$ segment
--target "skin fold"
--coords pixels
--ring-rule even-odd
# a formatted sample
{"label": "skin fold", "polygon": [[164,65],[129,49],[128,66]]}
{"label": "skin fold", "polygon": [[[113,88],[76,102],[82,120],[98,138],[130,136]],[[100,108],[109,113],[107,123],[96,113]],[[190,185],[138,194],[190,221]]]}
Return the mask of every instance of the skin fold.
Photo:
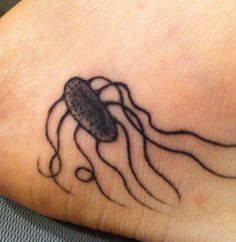
{"label": "skin fold", "polygon": [[[136,183],[130,172],[124,145],[125,138],[121,125],[118,129],[119,137],[117,142],[100,145],[102,155],[113,164],[119,167],[127,178],[133,192],[144,202],[156,208],[157,212],[147,208],[138,203],[128,195],[118,174],[99,159],[94,138],[82,129],[76,136],[81,146],[93,161],[98,180],[108,195],[128,207],[122,207],[109,201],[102,196],[94,182],[84,183],[75,178],[74,171],[79,165],[86,166],[86,159],[79,153],[73,138],[76,123],[70,115],[65,121],[61,133],[61,146],[63,161],[63,170],[57,180],[74,194],[67,194],[50,179],[43,176],[37,171],[37,161],[39,160],[43,171],[48,172],[48,162],[54,153],[45,136],[45,124],[49,108],[62,94],[65,83],[71,78],[78,76],[87,80],[95,76],[102,75],[116,82],[121,82],[127,85],[136,103],[151,113],[153,123],[166,130],[190,130],[204,137],[226,144],[236,143],[236,16],[236,4],[234,0],[222,1],[181,1],[146,1],[142,0],[118,1],[99,0],[89,1],[77,0],[62,1],[24,0],[0,20],[0,193],[37,212],[50,217],[145,241],[181,242],[186,241],[235,241],[236,235],[235,215],[236,201],[236,179],[221,178],[207,172],[188,156],[169,153],[150,143],[148,151],[155,166],[178,187],[182,198],[180,202],[174,192],[160,176],[156,176],[143,160],[142,145],[142,138],[125,119],[120,109],[113,106],[109,111],[114,117],[119,118],[126,128],[130,130],[132,151],[135,169],[142,181],[155,195],[168,202],[170,206],[159,203],[149,197]],[[198,157],[210,168],[226,176],[236,176],[236,148],[225,148],[212,145],[188,135],[177,136],[167,136],[148,129],[147,135],[161,144],[172,148],[190,152]],[[54,131],[60,115],[64,114],[66,106],[62,104],[56,111],[49,129]],[[101,100],[112,101],[118,93],[111,88],[102,94]],[[147,124],[144,117],[143,122],[146,128]]]}

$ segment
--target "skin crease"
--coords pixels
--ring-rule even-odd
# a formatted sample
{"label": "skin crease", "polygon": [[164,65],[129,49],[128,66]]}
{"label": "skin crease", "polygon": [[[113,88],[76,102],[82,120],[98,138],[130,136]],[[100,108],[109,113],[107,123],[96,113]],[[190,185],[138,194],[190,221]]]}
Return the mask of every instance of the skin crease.
{"label": "skin crease", "polygon": [[[236,181],[217,178],[202,170],[196,163],[185,157],[167,154],[150,146],[150,152],[161,168],[179,186],[182,196],[181,204],[177,204],[176,197],[170,189],[148,169],[143,162],[136,162],[137,172],[141,173],[146,184],[161,197],[175,204],[174,208],[164,207],[158,204],[158,208],[164,211],[165,215],[154,212],[137,204],[126,194],[118,176],[99,161],[94,150],[91,151],[99,178],[108,193],[131,207],[124,209],[108,201],[102,197],[94,183],[84,184],[75,179],[71,172],[79,162],[86,163],[76,152],[72,138],[75,125],[71,119],[67,121],[63,133],[63,151],[69,161],[59,180],[74,191],[75,195],[69,195],[61,191],[50,179],[46,179],[37,172],[36,162],[39,157],[45,170],[52,151],[45,138],[44,126],[48,109],[62,94],[65,81],[74,76],[80,76],[87,79],[97,75],[102,75],[127,84],[137,103],[149,110],[155,123],[165,129],[185,129],[194,131],[206,137],[226,143],[236,143],[236,97],[236,35],[235,31],[236,15],[236,4],[234,0],[222,1],[133,1],[42,1],[24,0],[0,20],[0,157],[0,193],[44,215],[101,230],[111,232],[145,241],[163,241],[167,242],[192,241],[235,241],[236,236],[235,217],[234,211],[236,206]],[[213,147],[190,138],[167,138],[158,134],[158,140],[171,146],[196,152],[210,166],[225,174],[236,175],[236,150]],[[121,139],[119,145],[104,146],[104,153],[123,166],[128,176],[127,168]],[[82,132],[79,136],[84,148],[88,149],[94,145],[94,140]],[[137,147],[133,152],[137,160],[140,155]],[[107,95],[108,99],[113,97],[112,90]],[[134,141],[140,142],[137,135]]]}

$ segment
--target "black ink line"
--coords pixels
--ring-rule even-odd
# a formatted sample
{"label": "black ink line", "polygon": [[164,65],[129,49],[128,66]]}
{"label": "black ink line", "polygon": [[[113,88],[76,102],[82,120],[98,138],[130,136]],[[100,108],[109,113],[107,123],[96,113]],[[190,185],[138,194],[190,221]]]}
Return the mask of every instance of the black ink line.
{"label": "black ink line", "polygon": [[[144,156],[146,161],[150,168],[166,182],[175,192],[177,196],[179,201],[181,200],[181,195],[177,187],[164,175],[153,165],[153,163],[150,158],[148,154],[147,141],[147,140],[144,135],[142,135],[143,139],[143,146]],[[136,120],[138,123],[139,127],[141,131],[141,132],[145,134],[144,128],[140,120],[133,116]],[[127,110],[124,109],[123,111],[124,111],[126,117],[130,122],[132,125],[133,126],[134,126],[131,120],[127,111]]]}
{"label": "black ink line", "polygon": [[[95,179],[92,171],[89,169],[85,167],[81,167],[83,166],[79,167],[75,170],[75,175],[77,179],[83,182],[88,183],[94,180]],[[86,179],[83,179],[79,177],[78,173],[81,171],[83,170],[87,171],[90,175],[90,177]]]}
{"label": "black ink line", "polygon": [[[181,197],[181,195],[179,191],[176,186],[155,167],[154,167],[150,158],[147,151],[147,139],[142,134],[143,142],[143,146],[144,156],[145,160],[151,169],[165,181],[175,192],[177,196],[179,201],[180,201]],[[119,93],[120,99],[120,103],[124,105],[124,98],[119,86],[117,86],[114,82],[114,86],[113,84],[109,84],[102,87],[98,90],[98,92],[100,95],[102,91],[111,86],[115,87],[116,89]],[[142,133],[145,133],[144,128],[140,120],[136,118],[136,120],[138,123],[140,130],[141,128]],[[127,110],[123,108],[123,111],[126,117],[132,125],[133,125],[128,114],[127,115]],[[133,117],[135,118],[134,115]]]}
{"label": "black ink line", "polygon": [[[56,135],[57,133],[57,146],[55,154],[53,155],[51,159],[49,164],[49,168],[51,175],[52,178],[54,178],[61,172],[62,168],[62,161],[60,155],[60,133],[62,126],[63,123],[65,119],[69,114],[69,111],[67,111],[61,118],[59,122],[59,124],[57,128]],[[55,158],[58,158],[59,163],[58,164],[59,168],[58,166],[58,171],[56,172],[57,173],[53,172],[53,167]]]}
{"label": "black ink line", "polygon": [[[48,112],[47,118],[46,121],[45,128],[46,138],[49,143],[53,149],[56,155],[57,152],[57,148],[54,145],[52,141],[49,136],[48,129],[48,125],[50,117],[53,112],[55,108],[60,102],[64,101],[64,97],[63,96],[57,100],[50,108]],[[52,176],[53,175],[48,175],[44,174],[40,168],[39,163],[39,158],[37,161],[37,168],[40,173],[41,174],[46,177],[47,177],[51,178]]]}
{"label": "black ink line", "polygon": [[226,144],[209,139],[202,136],[194,132],[186,130],[180,129],[182,130],[174,130],[168,131],[160,128],[156,126],[152,123],[152,119],[150,113],[146,110],[143,108],[142,108],[135,103],[128,88],[128,86],[122,83],[117,83],[117,84],[125,89],[127,93],[131,103],[136,109],[144,113],[148,118],[149,125],[155,130],[160,133],[162,134],[169,135],[189,135],[199,139],[205,142],[213,145],[222,147],[227,148],[235,148],[236,146],[236,144]]}
{"label": "black ink line", "polygon": [[90,86],[91,86],[94,81],[98,79],[101,79],[107,81],[108,83],[112,83],[112,81],[108,78],[101,76],[96,76],[94,77],[93,77],[89,79],[87,80],[89,81],[87,81]]}
{"label": "black ink line", "polygon": [[117,124],[119,124],[123,131],[125,135],[126,141],[127,151],[128,159],[128,163],[131,171],[135,179],[143,190],[150,196],[161,203],[166,205],[167,203],[162,200],[151,193],[147,187],[140,181],[133,166],[133,161],[131,157],[131,153],[130,138],[128,132],[125,127],[121,122],[116,119],[115,120]]}
{"label": "black ink line", "polygon": [[225,148],[235,148],[236,146],[236,144],[226,144],[206,138],[194,132],[186,130],[181,129],[179,130],[170,130],[170,131],[162,129],[156,126],[152,123],[152,119],[150,113],[145,109],[136,104],[133,98],[127,85],[123,83],[119,82],[113,82],[109,79],[101,76],[97,76],[90,79],[89,80],[90,85],[94,80],[98,79],[102,79],[108,82],[109,83],[105,86],[104,86],[98,90],[98,93],[102,91],[104,89],[110,86],[122,87],[127,93],[129,99],[132,105],[139,111],[144,113],[148,118],[149,125],[156,131],[162,134],[170,136],[173,135],[187,135],[192,136],[209,144]]}
{"label": "black ink line", "polygon": [[[177,188],[171,183],[169,179],[168,179],[157,169],[152,165],[149,157],[146,150],[146,139],[143,138],[144,146],[144,150],[146,162],[148,163],[149,167],[151,167],[154,172],[162,178],[173,188],[177,195],[179,200],[180,200],[180,194]],[[117,83],[112,83],[112,81],[106,78],[102,77],[95,77],[91,79],[90,79],[89,83],[92,84],[92,81],[96,80],[98,78],[102,79],[108,82],[109,84],[104,86],[97,90],[96,89],[96,94],[99,96],[103,90],[107,89],[110,86],[114,86],[119,93],[121,103],[124,103],[124,99],[122,93],[120,89],[116,84]],[[162,203],[165,204],[169,205],[168,203],[164,202],[151,193],[141,182],[138,178],[132,164],[132,162],[129,162],[129,163],[132,173],[134,176],[139,185],[152,197]],[[130,155],[130,160],[128,161],[131,161],[131,157]],[[125,113],[125,110],[124,111]],[[125,114],[126,116],[126,113]]]}
{"label": "black ink line", "polygon": [[[198,158],[196,156],[189,152],[184,151],[171,148],[164,146],[159,143],[156,142],[150,138],[144,133],[141,132],[143,131],[139,129],[136,124],[135,125],[133,121],[133,127],[142,135],[151,143],[164,150],[168,151],[172,153],[180,154],[191,158],[191,159],[195,161],[204,169],[210,173],[216,176],[221,177],[227,179],[236,179],[236,177],[234,176],[227,176],[219,173],[213,170],[212,170],[207,166]],[[105,102],[105,103],[108,107],[109,105],[118,106],[125,109],[131,113],[135,117],[136,115],[137,119],[138,119],[137,115],[130,109],[124,105],[117,102],[109,101]]]}
{"label": "black ink line", "polygon": [[103,162],[111,168],[116,172],[117,172],[120,177],[121,178],[126,190],[128,193],[135,201],[149,209],[154,210],[161,213],[160,211],[153,208],[147,205],[141,201],[134,195],[129,186],[125,178],[125,177],[121,171],[115,166],[110,163],[102,156],[99,148],[100,144],[100,143],[98,140],[96,143],[96,151],[98,155],[102,162]]}
{"label": "black ink line", "polygon": [[58,166],[59,164],[58,172],[56,173],[53,172],[53,163],[54,157],[52,160],[51,158],[50,164],[49,166],[51,175],[54,182],[63,190],[67,193],[71,194],[71,192],[67,189],[62,186],[57,179],[58,174],[61,172],[62,168],[62,160],[60,156],[60,132],[64,121],[69,114],[69,110],[68,112],[67,110],[61,118],[59,122],[59,124],[57,128],[57,152],[55,152],[55,159],[57,156],[58,162],[59,160]]}
{"label": "black ink line", "polygon": [[[57,100],[50,108],[48,112],[47,118],[45,126],[45,131],[47,140],[53,149],[55,153],[50,160],[49,165],[49,167],[50,175],[44,174],[40,168],[39,165],[39,159],[37,162],[37,168],[41,175],[42,175],[45,177],[52,178],[55,183],[64,191],[67,193],[71,194],[71,192],[65,188],[57,181],[56,176],[58,176],[61,171],[62,166],[62,162],[60,156],[58,152],[59,148],[55,147],[55,146],[49,136],[48,129],[49,121],[50,117],[54,110],[57,105],[64,100],[64,96],[63,96]],[[59,135],[61,127],[60,127],[65,118],[68,114],[67,111],[62,117],[59,123],[59,127],[57,130],[57,137],[59,140]],[[59,162],[58,165],[59,167],[57,172],[55,174],[53,171],[53,164],[56,157],[57,157]],[[58,140],[58,144],[60,144]]]}
{"label": "black ink line", "polygon": [[48,112],[48,114],[46,122],[46,128],[45,126],[46,132],[46,137],[48,141],[52,147],[54,150],[56,154],[57,150],[54,145],[49,136],[48,129],[49,121],[50,117],[53,112],[55,108],[60,102],[64,101],[64,96],[63,96],[55,102],[51,107]]}
{"label": "black ink line", "polygon": [[119,205],[120,206],[125,207],[124,205],[114,200],[107,195],[103,190],[97,179],[95,172],[95,170],[94,166],[92,162],[85,152],[83,150],[79,144],[77,140],[77,132],[78,132],[80,128],[79,124],[76,128],[76,129],[74,133],[74,140],[76,145],[78,149],[84,157],[87,160],[91,167],[94,179],[96,183],[98,188],[102,195],[110,201]]}

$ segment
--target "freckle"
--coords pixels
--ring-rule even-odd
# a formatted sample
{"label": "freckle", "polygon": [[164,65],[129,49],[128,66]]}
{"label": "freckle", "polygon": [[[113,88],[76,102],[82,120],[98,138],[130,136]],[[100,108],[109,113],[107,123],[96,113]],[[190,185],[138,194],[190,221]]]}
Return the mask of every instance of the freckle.
{"label": "freckle", "polygon": [[177,39],[176,38],[180,31],[179,30],[179,26],[175,25],[172,25],[168,30],[167,34],[167,38],[173,39]]}
{"label": "freckle", "polygon": [[206,196],[202,194],[198,194],[194,196],[193,199],[193,203],[198,207],[204,207],[205,204],[206,206],[207,201]]}
{"label": "freckle", "polygon": [[137,0],[137,8],[141,10],[145,7],[146,3],[146,1],[141,0]]}

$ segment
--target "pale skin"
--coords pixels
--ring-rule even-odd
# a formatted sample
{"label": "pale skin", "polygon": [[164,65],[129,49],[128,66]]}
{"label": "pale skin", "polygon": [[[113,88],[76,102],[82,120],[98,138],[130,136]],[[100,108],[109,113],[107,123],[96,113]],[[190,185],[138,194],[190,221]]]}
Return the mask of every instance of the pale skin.
{"label": "pale skin", "polygon": [[[61,190],[53,181],[40,175],[36,168],[37,160],[41,159],[45,170],[52,151],[45,137],[45,121],[49,107],[61,95],[65,81],[74,76],[80,76],[88,79],[97,75],[102,75],[127,84],[138,103],[149,110],[155,123],[166,129],[185,129],[194,131],[206,137],[226,143],[236,143],[236,27],[236,5],[235,1],[125,1],[59,1],[25,0],[0,20],[0,193],[46,216],[145,241],[234,241],[236,234],[235,216],[236,200],[236,180],[219,178],[210,174],[186,157],[161,154],[152,147],[150,151],[165,174],[169,175],[181,191],[182,199],[178,204],[175,194],[141,162],[136,161],[137,170],[142,172],[142,176],[148,187],[175,206],[170,208],[159,204],[157,207],[165,213],[158,213],[142,206],[134,201],[126,194],[118,176],[94,157],[100,180],[109,194],[130,206],[123,208],[103,198],[94,183],[86,184],[81,183],[69,172],[64,172],[59,179],[73,190],[74,195],[69,195]],[[176,147],[183,147],[196,153],[205,160],[207,164],[224,174],[236,175],[236,149],[221,149],[189,137],[169,138],[160,135],[161,142]],[[82,158],[72,151],[74,144],[71,138],[72,123],[68,123],[63,134],[67,159],[73,161],[67,164],[67,171],[73,168],[77,162],[83,162]],[[114,157],[117,164],[125,164],[121,145],[108,149],[106,154]],[[91,147],[91,137],[85,136],[82,143],[85,149]],[[92,148],[90,155],[97,156]],[[137,147],[134,156],[139,157]]]}

